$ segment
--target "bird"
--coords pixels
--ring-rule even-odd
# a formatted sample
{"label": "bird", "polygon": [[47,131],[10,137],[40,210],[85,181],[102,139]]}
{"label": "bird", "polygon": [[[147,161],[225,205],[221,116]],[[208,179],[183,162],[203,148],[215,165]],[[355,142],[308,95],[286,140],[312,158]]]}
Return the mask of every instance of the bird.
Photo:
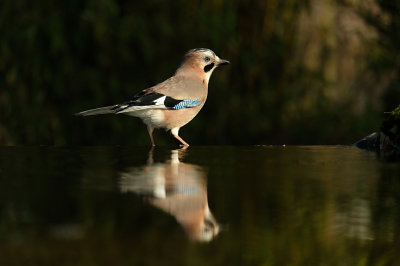
{"label": "bird", "polygon": [[147,164],[139,167],[131,167],[120,173],[119,184],[119,188],[122,193],[133,193],[143,197],[148,204],[174,217],[182,227],[189,238],[194,241],[201,242],[209,242],[219,234],[223,228],[218,222],[209,208],[207,192],[206,175],[206,170],[202,166],[181,162],[180,159],[185,155],[186,149],[172,150],[170,160],[155,163],[153,159],[153,149],[149,152]]}
{"label": "bird", "polygon": [[173,76],[158,84],[149,88],[145,89],[134,95],[131,100],[118,104],[88,110],[80,112],[74,115],[81,116],[87,116],[105,114],[127,114],[127,115],[140,118],[147,126],[147,130],[150,138],[151,144],[154,148],[155,144],[153,136],[154,129],[161,128],[171,132],[172,136],[179,141],[181,146],[186,147],[190,145],[179,136],[179,129],[187,124],[197,115],[204,105],[206,101],[208,92],[208,86],[211,75],[216,68],[220,66],[229,64],[230,62],[217,56],[212,50],[205,48],[196,48],[190,50],[185,54],[181,63]]}

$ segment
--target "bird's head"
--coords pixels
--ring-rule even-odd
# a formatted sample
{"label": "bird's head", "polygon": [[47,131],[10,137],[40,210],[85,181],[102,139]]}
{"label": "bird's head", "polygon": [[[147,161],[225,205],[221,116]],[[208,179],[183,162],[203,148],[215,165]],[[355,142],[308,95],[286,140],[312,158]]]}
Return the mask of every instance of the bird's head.
{"label": "bird's head", "polygon": [[197,48],[188,51],[185,55],[182,62],[180,66],[176,72],[176,75],[195,75],[201,78],[204,82],[208,84],[209,79],[213,71],[218,67],[222,65],[226,65],[230,63],[229,61],[219,58],[212,50],[204,48]]}

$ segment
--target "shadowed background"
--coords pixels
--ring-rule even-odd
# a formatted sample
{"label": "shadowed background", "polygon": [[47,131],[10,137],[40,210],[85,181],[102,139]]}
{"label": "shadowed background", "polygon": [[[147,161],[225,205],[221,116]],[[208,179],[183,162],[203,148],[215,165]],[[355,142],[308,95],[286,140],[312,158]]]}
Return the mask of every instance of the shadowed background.
{"label": "shadowed background", "polygon": [[[229,0],[199,1],[160,1],[154,0],[142,2],[107,0],[96,1],[88,0],[53,1],[39,0],[34,2],[24,1],[0,1],[0,145],[82,145],[115,144],[148,145],[149,141],[145,127],[140,120],[124,116],[104,116],[82,119],[74,117],[74,113],[87,109],[123,102],[138,92],[166,79],[173,74],[185,52],[191,48],[204,47],[212,49],[221,57],[231,61],[231,65],[215,71],[210,81],[208,102],[198,116],[181,130],[181,136],[192,144],[317,144],[352,143],[376,129],[380,123],[383,111],[390,111],[397,105],[400,94],[399,72],[400,68],[400,1],[312,0],[305,1],[285,0],[249,1]],[[167,134],[158,132],[155,136],[158,143],[169,144],[173,141]]]}

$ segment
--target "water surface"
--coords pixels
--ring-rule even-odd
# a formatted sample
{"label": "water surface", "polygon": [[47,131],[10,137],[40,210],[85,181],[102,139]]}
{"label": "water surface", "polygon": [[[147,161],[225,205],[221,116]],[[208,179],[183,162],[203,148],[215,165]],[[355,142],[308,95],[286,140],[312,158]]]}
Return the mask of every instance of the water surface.
{"label": "water surface", "polygon": [[259,146],[255,147],[190,147],[186,150],[173,150],[163,147],[152,150],[146,147],[84,147],[68,148],[0,147],[0,265],[400,265],[400,164],[377,158],[375,154],[344,146],[278,147]]}

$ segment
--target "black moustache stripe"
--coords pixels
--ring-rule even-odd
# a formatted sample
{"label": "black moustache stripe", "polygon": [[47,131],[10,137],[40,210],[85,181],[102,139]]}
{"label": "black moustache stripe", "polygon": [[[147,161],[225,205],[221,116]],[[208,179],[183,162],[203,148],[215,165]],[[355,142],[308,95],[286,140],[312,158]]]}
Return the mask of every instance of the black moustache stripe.
{"label": "black moustache stripe", "polygon": [[214,63],[213,63],[206,65],[204,68],[204,72],[208,72],[214,67]]}

